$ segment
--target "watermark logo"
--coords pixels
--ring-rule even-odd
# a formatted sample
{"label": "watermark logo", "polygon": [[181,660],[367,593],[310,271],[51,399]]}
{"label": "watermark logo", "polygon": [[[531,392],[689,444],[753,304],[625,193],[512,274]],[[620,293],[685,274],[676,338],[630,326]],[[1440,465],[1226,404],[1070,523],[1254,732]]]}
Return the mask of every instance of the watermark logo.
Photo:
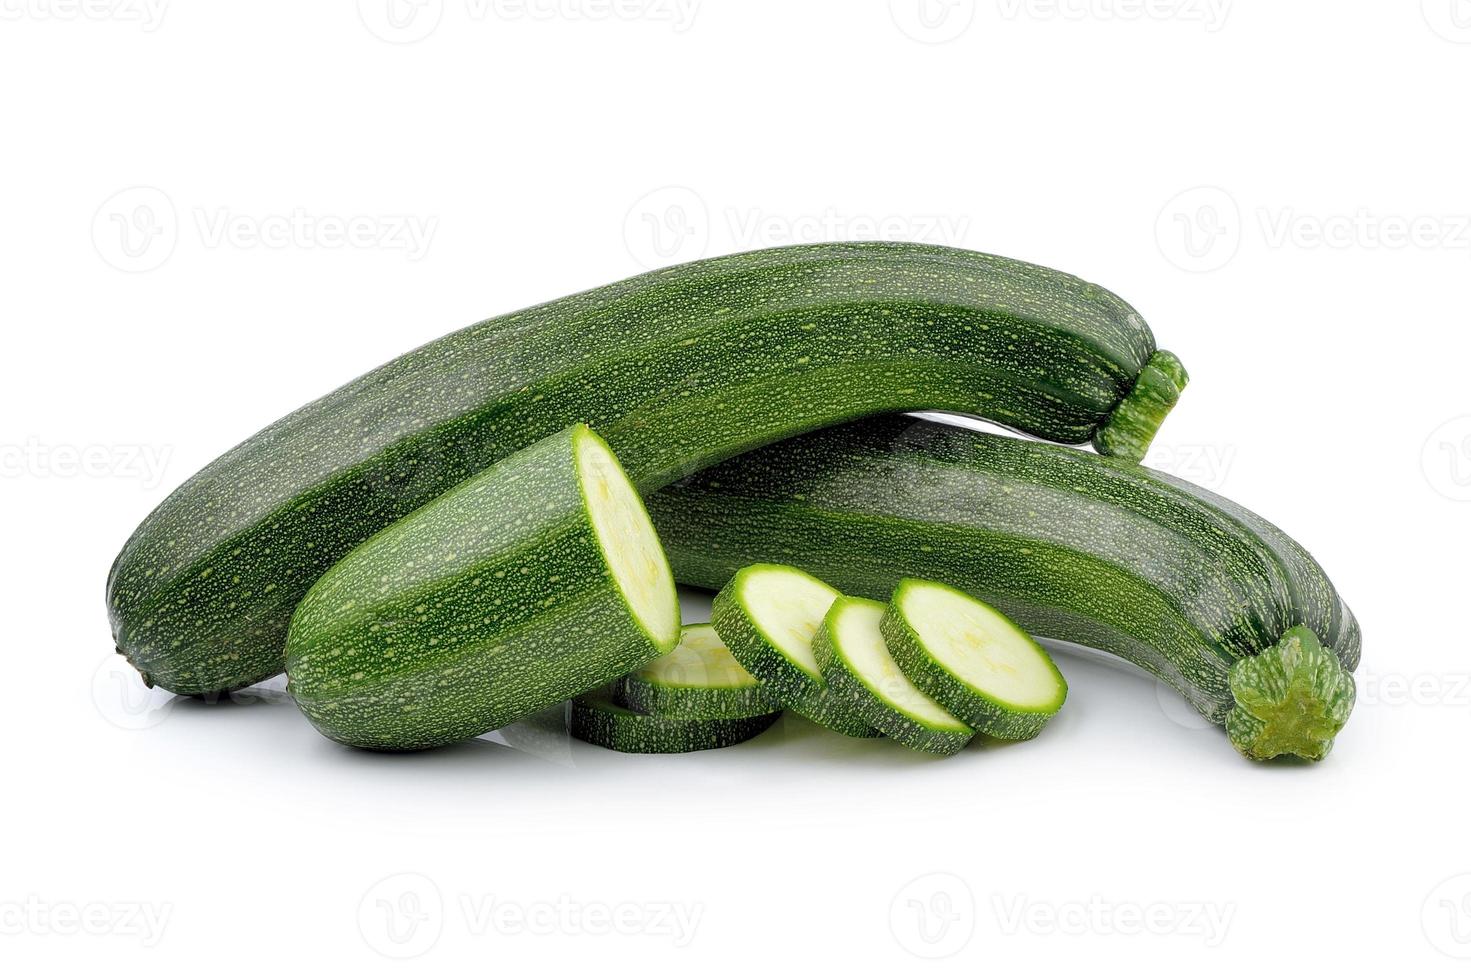
{"label": "watermark logo", "polygon": [[70,936],[118,937],[138,940],[146,949],[158,946],[174,911],[171,903],[46,901],[35,895],[18,901],[0,901],[0,936]]}
{"label": "watermark logo", "polygon": [[1162,209],[1156,221],[1156,239],[1161,252],[1173,264],[1188,272],[1210,272],[1222,268],[1234,258],[1240,246],[1242,237],[1242,219],[1239,205],[1230,193],[1219,187],[1201,186],[1184,191],[1172,198]]}
{"label": "watermark logo", "polygon": [[438,884],[423,874],[401,872],[378,881],[364,893],[357,910],[359,930],[368,947],[388,958],[406,959],[425,955],[436,945],[448,925],[453,925],[472,937],[503,936],[646,936],[666,939],[680,949],[693,941],[704,911],[702,904],[681,902],[583,901],[569,895],[527,901],[488,894],[459,893],[447,901]]}
{"label": "watermark logo", "polygon": [[33,436],[23,443],[0,443],[0,479],[28,478],[39,479],[112,479],[137,481],[144,490],[154,490],[163,482],[174,447],[137,444],[91,444],[81,445],[44,443]]}
{"label": "watermark logo", "polygon": [[1164,682],[1156,679],[1155,684],[1155,696],[1161,711],[1167,719],[1182,728],[1197,731],[1215,728],[1215,724],[1203,716],[1177,691]]}
{"label": "watermark logo", "polygon": [[1423,931],[1430,944],[1444,955],[1458,959],[1471,959],[1471,874],[1460,874],[1444,880],[1428,894],[1422,906],[1421,921]]}
{"label": "watermark logo", "polygon": [[1033,900],[1024,895],[1009,897],[993,896],[992,907],[1000,932],[1008,937],[1023,933],[1041,936],[1140,936],[1173,936],[1199,940],[1206,948],[1216,948],[1226,940],[1236,909],[1233,903],[1190,901],[1114,901],[1095,896],[1082,900]]}
{"label": "watermark logo", "polygon": [[138,671],[121,656],[114,654],[106,657],[94,672],[91,681],[91,692],[94,705],[101,716],[116,727],[131,731],[140,731],[154,727],[165,721],[177,700],[174,695],[157,687],[151,688],[144,684]]}
{"label": "watermark logo", "polygon": [[379,954],[392,959],[406,959],[420,956],[432,949],[440,938],[444,925],[444,902],[438,886],[423,874],[401,873],[388,876],[366,890],[358,906],[357,918],[360,934],[369,947]]}
{"label": "watermark logo", "polygon": [[171,258],[182,239],[203,249],[378,250],[403,253],[410,262],[426,257],[438,228],[438,217],[406,214],[366,214],[346,215],[315,213],[301,207],[278,213],[245,213],[226,207],[193,207],[187,211],[187,221],[180,221],[180,213],[169,195],[157,188],[140,186],[122,190],[105,201],[93,217],[92,238],[98,253],[108,264],[124,272],[147,272],[158,268]]}
{"label": "watermark logo", "polygon": [[1427,23],[1435,33],[1444,39],[1459,44],[1471,44],[1471,0],[1421,0],[1422,13]]}
{"label": "watermark logo", "polygon": [[1102,21],[1172,21],[1201,24],[1209,34],[1224,28],[1234,0],[996,0],[1003,19],[1014,20],[1024,17],[1037,20]]}
{"label": "watermark logo", "polygon": [[876,215],[844,212],[831,207],[816,212],[782,213],[751,207],[726,207],[712,219],[712,210],[703,196],[687,186],[666,186],[643,195],[626,213],[622,232],[629,252],[640,265],[652,269],[701,258],[715,245],[730,252],[826,241],[914,241],[953,246],[963,245],[971,224],[969,216],[925,213]]}
{"label": "watermark logo", "polygon": [[702,196],[688,187],[666,186],[649,192],[634,203],[625,216],[623,231],[625,243],[631,255],[640,265],[651,269],[699,258],[705,254],[710,242],[710,218],[708,206]]}
{"label": "watermark logo", "polygon": [[926,959],[942,959],[956,955],[969,943],[976,929],[976,905],[973,893],[968,883],[957,875],[946,873],[931,873],[916,878],[904,885],[894,896],[889,911],[890,931],[897,943],[910,954]]}
{"label": "watermark logo", "polygon": [[[501,23],[563,21],[605,22],[611,21],[668,23],[675,33],[684,33],[693,26],[701,0],[459,0],[449,8],[455,20],[476,24],[492,20]],[[425,39],[437,31],[446,16],[445,0],[357,0],[359,19],[375,37],[392,44],[411,44]]]}
{"label": "watermark logo", "polygon": [[1150,467],[1164,471],[1206,489],[1219,490],[1227,484],[1239,447],[1229,444],[1162,443],[1157,441],[1150,448],[1148,462]]}
{"label": "watermark logo", "polygon": [[1437,427],[1430,435],[1422,447],[1421,460],[1422,473],[1432,489],[1448,499],[1460,502],[1471,501],[1471,414],[1451,419]]}
{"label": "watermark logo", "polygon": [[444,0],[357,0],[358,15],[362,23],[375,37],[392,44],[410,44],[424,39],[435,31],[442,19],[444,11]]}
{"label": "watermark logo", "polygon": [[896,26],[909,38],[925,44],[942,44],[957,39],[970,28],[976,16],[977,0],[889,0],[890,16]]}
{"label": "watermark logo", "polygon": [[0,0],[0,20],[7,21],[29,20],[74,22],[79,20],[136,24],[146,33],[151,33],[161,26],[169,0]]}
{"label": "watermark logo", "polygon": [[92,238],[99,255],[111,266],[125,272],[145,272],[159,267],[171,256],[177,244],[179,229],[177,213],[169,196],[157,187],[135,186],[119,191],[103,202],[94,215],[92,226]]}

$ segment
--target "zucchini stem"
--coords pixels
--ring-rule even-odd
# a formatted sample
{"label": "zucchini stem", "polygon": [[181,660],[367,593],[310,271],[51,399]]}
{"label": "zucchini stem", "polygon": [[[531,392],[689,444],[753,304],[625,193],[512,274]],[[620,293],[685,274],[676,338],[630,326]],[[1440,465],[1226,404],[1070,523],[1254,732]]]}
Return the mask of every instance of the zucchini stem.
{"label": "zucchini stem", "polygon": [[1354,706],[1356,691],[1354,680],[1333,651],[1323,646],[1314,632],[1304,625],[1287,630],[1276,645],[1235,663],[1229,671],[1229,684],[1237,704],[1226,717],[1226,730],[1234,746],[1246,757],[1259,761],[1292,754],[1314,762],[1323,759],[1332,748],[1334,737],[1346,722]]}
{"label": "zucchini stem", "polygon": [[1141,371],[1132,389],[1115,407],[1107,420],[1094,435],[1093,446],[1101,454],[1138,462],[1143,459],[1161,424],[1177,402],[1188,381],[1188,374],[1179,359],[1170,352],[1161,350],[1154,353]]}

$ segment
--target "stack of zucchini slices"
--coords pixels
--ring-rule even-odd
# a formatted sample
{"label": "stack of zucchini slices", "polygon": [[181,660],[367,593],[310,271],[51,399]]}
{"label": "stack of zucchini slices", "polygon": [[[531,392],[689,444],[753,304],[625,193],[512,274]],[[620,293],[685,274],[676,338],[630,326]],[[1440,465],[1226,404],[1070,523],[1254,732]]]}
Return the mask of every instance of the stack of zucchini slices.
{"label": "stack of zucchini slices", "polygon": [[722,747],[744,741],[768,729],[784,707],[840,734],[858,738],[886,736],[918,751],[948,756],[960,751],[978,733],[1010,740],[1033,738],[1066,700],[1066,682],[1044,650],[1000,612],[948,586],[922,580],[903,580],[888,604],[844,595],[806,572],[784,565],[756,564],[741,570],[715,597],[711,625],[686,626],[678,649],[606,689],[573,700],[571,733],[585,741],[626,752],[679,752]]}

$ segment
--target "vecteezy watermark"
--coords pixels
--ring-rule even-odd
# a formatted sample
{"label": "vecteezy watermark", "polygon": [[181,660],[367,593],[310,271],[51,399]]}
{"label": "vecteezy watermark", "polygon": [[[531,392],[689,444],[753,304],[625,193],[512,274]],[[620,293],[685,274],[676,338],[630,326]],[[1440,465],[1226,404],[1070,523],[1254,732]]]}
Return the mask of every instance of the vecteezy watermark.
{"label": "vecteezy watermark", "polygon": [[1207,489],[1218,490],[1225,487],[1239,448],[1232,444],[1212,444],[1166,443],[1156,441],[1150,448],[1149,466],[1164,471]]}
{"label": "vecteezy watermark", "polygon": [[184,698],[157,687],[148,687],[141,675],[121,654],[106,655],[92,674],[91,693],[94,706],[103,718],[118,728],[130,731],[139,731],[155,727],[167,720],[177,704],[186,701],[215,704],[224,701],[237,705],[284,702],[291,699],[282,679],[276,678],[242,689],[194,698]]}
{"label": "vecteezy watermark", "polygon": [[1022,895],[1012,897],[992,896],[992,908],[1001,933],[1010,936],[1022,933],[1045,936],[1060,935],[1176,936],[1200,940],[1208,948],[1215,948],[1225,941],[1236,910],[1234,903],[1195,901],[1115,901],[1096,896],[1083,900],[1035,900]]}
{"label": "vecteezy watermark", "polygon": [[912,39],[927,44],[939,44],[954,40],[964,34],[973,23],[977,10],[977,0],[889,0],[890,17],[901,32]]}
{"label": "vecteezy watermark", "polygon": [[188,212],[191,221],[181,223],[178,210],[169,195],[156,187],[134,186],[110,196],[97,210],[92,221],[92,238],[99,255],[111,266],[125,272],[146,272],[160,267],[171,257],[188,230],[188,239],[202,248],[332,250],[336,249],[401,251],[410,262],[424,258],[438,229],[438,217],[406,214],[366,214],[346,215],[315,213],[301,206],[279,213],[248,213],[225,207],[192,207]]}
{"label": "vecteezy watermark", "polygon": [[1194,731],[1201,731],[1217,727],[1213,722],[1200,714],[1182,694],[1161,680],[1155,680],[1155,696],[1161,711],[1167,719],[1182,728]]}
{"label": "vecteezy watermark", "polygon": [[932,873],[917,877],[900,888],[890,903],[889,924],[891,933],[897,943],[909,953],[924,959],[941,959],[956,955],[969,943],[976,929],[976,905],[972,890],[964,879],[950,873]]}
{"label": "vecteezy watermark", "polygon": [[136,24],[145,32],[156,31],[162,22],[170,0],[0,0],[0,21],[74,21],[111,22]]}
{"label": "vecteezy watermark", "polygon": [[1086,21],[1170,21],[1201,24],[1209,34],[1224,28],[1234,0],[996,0],[1000,15],[1007,20],[1020,19]]}
{"label": "vecteezy watermark", "polygon": [[1426,22],[1436,34],[1448,41],[1461,44],[1471,43],[1471,0],[1421,0],[1422,13]]}
{"label": "vecteezy watermark", "polygon": [[144,947],[152,948],[160,942],[173,912],[172,903],[120,902],[92,901],[88,902],[48,901],[33,895],[21,900],[0,901],[0,936],[69,936],[120,937],[139,940]]}
{"label": "vecteezy watermark", "polygon": [[48,444],[32,436],[23,443],[0,443],[0,479],[27,477],[37,479],[112,479],[137,481],[144,490],[154,489],[162,482],[174,447],[137,444]]}
{"label": "vecteezy watermark", "polygon": [[623,238],[632,257],[646,268],[656,268],[705,256],[713,246],[732,251],[834,240],[903,240],[949,245],[962,245],[970,226],[969,216],[925,213],[876,215],[844,212],[830,207],[820,211],[793,214],[779,213],[752,207],[726,207],[715,221],[704,197],[689,187],[668,185],[643,195],[631,206],[624,219]]}
{"label": "vecteezy watermark", "polygon": [[1471,874],[1459,874],[1443,881],[1430,891],[1423,903],[1421,913],[1422,930],[1427,939],[1439,952],[1456,959],[1471,959]]}
{"label": "vecteezy watermark", "polygon": [[1471,214],[1407,215],[1380,213],[1364,207],[1340,213],[1304,213],[1293,207],[1258,207],[1253,211],[1254,224],[1243,220],[1241,207],[1233,194],[1219,187],[1196,187],[1176,195],[1162,209],[1156,221],[1156,240],[1164,257],[1187,272],[1210,272],[1225,267],[1237,254],[1250,224],[1263,244],[1270,249],[1399,250],[1471,249]]}
{"label": "vecteezy watermark", "polygon": [[692,943],[705,909],[698,903],[655,901],[584,901],[565,895],[550,899],[525,900],[487,894],[460,893],[447,903],[438,885],[424,874],[399,873],[380,880],[366,891],[357,909],[359,931],[368,946],[387,958],[404,959],[424,955],[436,945],[451,917],[469,936],[647,936],[666,939],[680,949]]}
{"label": "vecteezy watermark", "polygon": [[[452,0],[448,5],[452,19],[477,24],[492,20],[503,23],[557,21],[637,21],[667,24],[677,33],[683,33],[693,26],[701,0]],[[447,0],[357,0],[358,15],[363,24],[375,37],[393,44],[410,44],[430,37],[445,18]]]}
{"label": "vecteezy watermark", "polygon": [[1471,501],[1471,414],[1451,419],[1441,424],[1431,433],[1422,447],[1421,468],[1427,482],[1438,494],[1455,501]]}
{"label": "vecteezy watermark", "polygon": [[1236,254],[1241,244],[1242,224],[1240,209],[1234,197],[1222,188],[1211,186],[1201,186],[1181,192],[1166,203],[1157,217],[1155,231],[1157,244],[1166,258],[1181,269],[1191,272],[1208,272],[1224,267]]}
{"label": "vecteezy watermark", "polygon": [[1395,708],[1403,707],[1471,709],[1471,674],[1459,672],[1407,674],[1361,670],[1355,675],[1356,705],[1361,708],[1368,706]]}

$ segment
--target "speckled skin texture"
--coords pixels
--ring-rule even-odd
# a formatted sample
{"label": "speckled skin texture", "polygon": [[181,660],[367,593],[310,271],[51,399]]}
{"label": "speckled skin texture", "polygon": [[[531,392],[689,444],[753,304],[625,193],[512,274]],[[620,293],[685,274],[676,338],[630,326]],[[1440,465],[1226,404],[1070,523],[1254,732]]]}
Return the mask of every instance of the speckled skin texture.
{"label": "speckled skin texture", "polygon": [[316,583],[295,612],[288,642],[288,686],[302,711],[324,735],[353,746],[392,750],[425,749],[478,735],[600,685],[673,649],[678,631],[655,642],[632,616],[599,548],[583,502],[574,461],[574,440],[594,437],[579,426],[550,437],[514,455],[361,545]]}
{"label": "speckled skin texture", "polygon": [[887,410],[940,409],[983,416],[1049,439],[1077,444],[1089,440],[1131,390],[1155,345],[1140,315],[1114,294],[1070,276],[1020,262],[935,246],[863,243],[797,246],[705,260],[652,273],[473,325],[396,359],[288,416],[237,446],[186,482],[144,521],[115,561],[106,590],[115,643],[148,680],[178,693],[207,693],[241,686],[279,673],[291,611],[314,580],[361,541],[496,461],[574,422],[587,422],[606,438],[640,488],[649,490],[740,452],[825,425]]}
{"label": "speckled skin texture", "polygon": [[1360,626],[1325,574],[1302,547],[1264,519],[1217,495],[1141,466],[1082,452],[910,418],[892,416],[829,429],[747,455],[650,496],[649,508],[680,582],[719,589],[737,570],[755,561],[798,565],[846,593],[885,601],[902,578],[942,581],[993,605],[1034,635],[1066,640],[1114,653],[1143,667],[1183,693],[1204,716],[1220,724],[1234,703],[1226,674],[1233,663],[1272,647],[1291,626],[1308,625],[1349,671],[1358,665]]}
{"label": "speckled skin texture", "polygon": [[952,727],[931,727],[900,711],[878,696],[847,659],[829,626],[831,613],[814,640],[813,649],[833,697],[848,705],[870,725],[887,736],[917,751],[946,756],[957,753],[974,738],[975,731],[963,725]]}
{"label": "speckled skin texture", "polygon": [[749,740],[767,730],[781,716],[779,711],[749,717],[694,720],[664,718],[638,713],[615,703],[612,699],[604,694],[575,698],[572,703],[569,716],[569,730],[574,737],[598,746],[626,753],[651,754],[669,754],[723,748]]}

